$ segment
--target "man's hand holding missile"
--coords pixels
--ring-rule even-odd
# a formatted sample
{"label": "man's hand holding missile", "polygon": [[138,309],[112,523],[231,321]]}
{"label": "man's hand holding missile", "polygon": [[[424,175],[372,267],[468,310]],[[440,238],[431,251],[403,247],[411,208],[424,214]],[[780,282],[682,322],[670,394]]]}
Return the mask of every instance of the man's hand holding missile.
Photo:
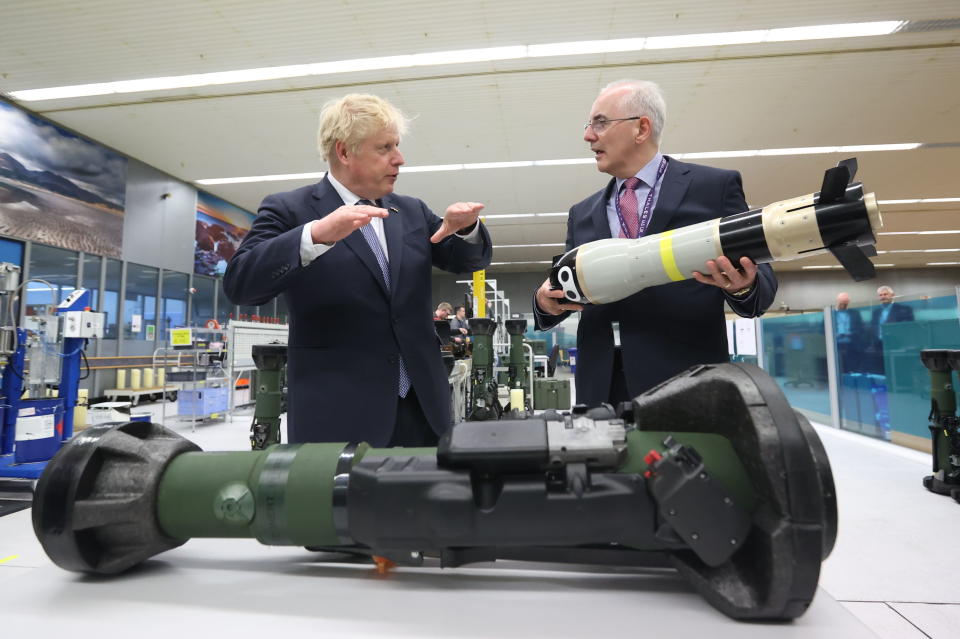
{"label": "man's hand holding missile", "polygon": [[736,297],[745,297],[752,289],[756,280],[757,268],[756,264],[748,257],[740,257],[740,268],[735,268],[730,260],[725,256],[721,256],[714,260],[707,260],[706,265],[706,274],[694,271],[693,276],[699,283],[715,286]]}
{"label": "man's hand holding missile", "polygon": [[565,292],[561,289],[552,289],[549,277],[538,289],[535,296],[536,304],[542,312],[551,315],[559,315],[568,311],[582,311],[584,307],[582,304],[564,301]]}

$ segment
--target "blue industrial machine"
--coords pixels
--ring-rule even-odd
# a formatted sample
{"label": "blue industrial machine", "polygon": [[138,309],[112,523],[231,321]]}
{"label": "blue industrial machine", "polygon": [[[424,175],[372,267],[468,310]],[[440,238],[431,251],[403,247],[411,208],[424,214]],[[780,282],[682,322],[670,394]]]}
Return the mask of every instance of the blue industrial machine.
{"label": "blue industrial machine", "polygon": [[92,337],[102,337],[104,314],[89,311],[90,293],[83,289],[75,290],[50,313],[25,316],[22,326],[17,326],[14,303],[18,289],[19,267],[2,262],[0,269],[0,363],[3,371],[0,380],[0,478],[38,479],[47,462],[73,434],[74,409],[77,403],[81,361],[88,339]]}

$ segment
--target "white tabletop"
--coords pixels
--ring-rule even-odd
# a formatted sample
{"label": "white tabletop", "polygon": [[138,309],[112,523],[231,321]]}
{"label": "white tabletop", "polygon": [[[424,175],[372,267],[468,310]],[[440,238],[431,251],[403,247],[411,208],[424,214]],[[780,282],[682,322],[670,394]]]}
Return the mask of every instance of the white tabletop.
{"label": "white tabletop", "polygon": [[29,510],[0,518],[0,595],[3,632],[81,637],[96,636],[176,637],[219,636],[268,638],[272,636],[351,637],[471,637],[500,639],[542,637],[770,637],[775,628],[777,638],[875,637],[857,619],[821,589],[808,612],[795,622],[775,626],[734,622],[712,608],[673,571],[561,566],[506,562],[443,570],[435,566],[396,569],[381,577],[366,563],[323,563],[317,554],[293,547],[266,547],[253,540],[192,540],[117,578],[92,578],[64,571],[50,563],[33,535]]}

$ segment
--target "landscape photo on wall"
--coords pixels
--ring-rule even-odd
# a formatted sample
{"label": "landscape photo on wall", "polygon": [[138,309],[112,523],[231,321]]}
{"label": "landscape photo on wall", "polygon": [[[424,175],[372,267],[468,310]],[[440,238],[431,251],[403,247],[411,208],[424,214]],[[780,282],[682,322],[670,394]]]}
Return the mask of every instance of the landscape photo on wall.
{"label": "landscape photo on wall", "polygon": [[122,246],[127,169],[127,160],[124,156],[0,100],[0,235],[29,240],[73,250],[119,258]]}
{"label": "landscape photo on wall", "polygon": [[197,201],[195,256],[194,273],[211,276],[221,275],[225,272],[227,263],[234,254],[250,228],[255,216],[247,211],[203,191],[199,191]]}

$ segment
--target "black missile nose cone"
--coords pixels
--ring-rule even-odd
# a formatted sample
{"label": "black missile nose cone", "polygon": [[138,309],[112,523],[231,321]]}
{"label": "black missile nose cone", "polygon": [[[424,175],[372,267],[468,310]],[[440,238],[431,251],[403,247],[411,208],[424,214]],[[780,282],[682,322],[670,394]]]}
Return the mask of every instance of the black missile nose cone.
{"label": "black missile nose cone", "polygon": [[566,301],[581,303],[587,302],[579,285],[576,267],[578,249],[573,249],[556,260],[550,272],[549,278],[552,290],[563,290]]}

